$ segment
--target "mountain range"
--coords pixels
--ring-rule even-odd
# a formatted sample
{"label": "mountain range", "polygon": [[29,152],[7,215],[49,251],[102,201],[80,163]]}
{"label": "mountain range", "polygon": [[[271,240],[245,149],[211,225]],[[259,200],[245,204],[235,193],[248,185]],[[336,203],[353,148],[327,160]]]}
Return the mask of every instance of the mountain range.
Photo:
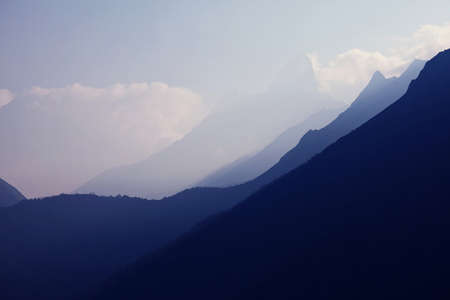
{"label": "mountain range", "polygon": [[[335,101],[327,94],[318,89],[311,63],[306,56],[296,64],[300,65],[297,73],[293,73],[289,70],[283,70],[278,78],[267,91],[254,96],[247,97],[234,93],[227,94],[212,112],[197,126],[188,134],[178,141],[161,151],[140,162],[107,170],[87,182],[74,191],[78,193],[88,193],[92,192],[102,195],[111,195],[122,194],[157,199],[174,194],[194,185],[207,175],[245,155],[259,151],[285,130],[290,127],[296,125],[312,114],[326,108],[344,108],[345,104]],[[305,83],[294,85],[292,79],[296,82]]]}
{"label": "mountain range", "polygon": [[[449,149],[445,139],[447,124],[444,117],[447,108],[440,96],[449,94],[445,86],[449,54],[441,53],[410,86],[408,93],[397,102],[425,64],[416,60],[401,77],[387,79],[380,73],[375,73],[368,86],[345,112],[324,128],[310,131],[272,168],[254,180],[228,188],[192,188],[160,201],[152,201],[124,196],[104,197],[93,195],[64,195],[23,202],[13,206],[0,209],[0,289],[7,299],[46,299],[75,298],[94,284],[98,284],[114,270],[167,243],[173,241],[119,271],[104,284],[87,294],[86,298],[121,297],[122,292],[135,299],[150,297],[188,298],[247,299],[285,297],[334,298],[323,289],[352,298],[348,281],[339,277],[342,272],[359,284],[354,294],[361,298],[371,298],[364,291],[369,290],[379,298],[386,298],[384,293],[392,284],[404,289],[412,282],[398,283],[394,275],[399,273],[428,292],[430,281],[415,273],[410,276],[403,272],[403,267],[411,272],[410,259],[400,262],[374,287],[378,273],[374,271],[365,277],[357,275],[379,263],[391,265],[407,251],[405,244],[411,243],[435,245],[446,241],[439,233],[438,225],[447,226],[445,200],[430,206],[422,197],[436,198],[447,191],[441,182],[446,180],[448,163],[443,153]],[[437,267],[444,259],[437,248],[423,246],[410,252],[412,259],[421,260],[422,251],[431,251],[436,260],[423,262],[423,271],[437,274],[432,279],[439,283],[443,281],[445,265]],[[367,257],[367,252],[378,247],[396,250]],[[272,180],[309,160],[311,161],[270,184]],[[414,139],[412,132],[428,147],[421,146]],[[358,199],[370,199],[366,207]],[[415,98],[429,99],[431,103],[421,102]],[[283,162],[290,167],[284,169],[278,166]],[[433,102],[439,113],[434,117]],[[177,238],[193,226],[186,236]],[[188,268],[196,275],[190,279]],[[201,282],[208,282],[208,286],[202,289]],[[315,155],[330,145],[322,154]]]}
{"label": "mountain range", "polygon": [[[331,123],[319,130],[310,130],[301,138],[297,145],[283,156],[278,163],[262,174],[254,179],[239,185],[223,188],[202,188],[198,187],[181,192],[173,196],[178,199],[189,198],[194,194],[196,198],[209,199],[219,199],[234,204],[239,202],[263,186],[294,169],[308,160],[344,135],[347,134],[370,119],[401,97],[406,91],[411,81],[416,78],[426,62],[419,60],[414,60],[409,67],[399,78],[395,77],[387,79],[380,73],[376,72],[366,88],[361,93],[350,107],[342,113]],[[228,196],[233,194],[233,199]],[[233,173],[232,168],[228,172]],[[225,178],[226,173],[222,174]]]}
{"label": "mountain range", "polygon": [[319,129],[327,125],[338,116],[342,109],[324,109],[310,116],[305,120],[297,125],[289,128],[277,137],[269,144],[260,151],[253,155],[245,155],[232,163],[214,172],[206,177],[196,184],[196,186],[225,187],[240,184],[249,181],[262,174],[279,161],[279,159],[296,145],[301,137],[309,130],[314,129]]}
{"label": "mountain range", "polygon": [[[256,155],[243,162],[237,164],[233,163],[233,167],[208,177],[197,184],[201,186],[228,186],[239,178],[242,183],[261,175],[255,182],[266,183],[284,174],[305,162],[314,155],[320,152],[339,138],[353,130],[380,112],[399,98],[405,93],[410,82],[417,77],[424,65],[425,61],[415,59],[410,65],[406,71],[399,77],[386,78],[379,71],[375,72],[367,86],[354,101],[350,107],[328,125],[323,128],[315,128],[303,123],[289,129]],[[271,160],[266,157],[278,147],[277,155],[273,155]],[[306,128],[309,132],[303,132]],[[283,158],[278,162],[279,157]],[[310,117],[314,120],[314,115]],[[268,162],[273,162],[271,166]]]}
{"label": "mountain range", "polygon": [[[266,175],[263,180],[254,180],[244,184],[228,188],[193,188],[159,201],[149,201],[127,197],[101,197],[94,195],[64,195],[24,202],[18,205],[0,210],[1,230],[1,255],[0,259],[2,284],[1,290],[15,299],[55,299],[75,297],[90,286],[96,284],[115,269],[134,260],[147,251],[154,249],[178,237],[198,222],[208,216],[231,208],[260,187],[271,175]],[[373,79],[366,90],[372,87],[373,95],[372,102],[383,102],[384,98],[375,96],[380,92],[385,97],[390,94],[385,92],[384,85],[373,85]],[[195,226],[196,230],[205,226],[216,217],[211,217]],[[344,116],[362,112],[353,109],[353,104],[345,114],[341,114],[338,119]],[[361,96],[368,93],[364,91],[355,102],[362,103],[368,99]],[[380,83],[387,81],[378,75]],[[366,109],[371,110],[374,106],[366,105]],[[365,115],[376,115],[376,111]],[[410,79],[417,75],[412,74]]]}
{"label": "mountain range", "polygon": [[312,157],[320,152],[343,136],[349,133],[373,117],[400,98],[406,91],[411,81],[417,77],[425,65],[425,61],[419,60],[414,60],[403,74],[399,77],[385,78],[379,71],[375,72],[367,86],[355,100],[349,108],[342,113],[333,121],[328,125],[318,130],[310,130],[302,137],[296,146],[289,151],[270,169],[255,180],[261,184],[269,182],[306,162]]}
{"label": "mountain range", "polygon": [[196,227],[182,238],[145,256],[117,273],[101,286],[87,295],[84,299],[271,299],[275,298],[338,299],[444,299],[448,294],[448,279],[450,240],[448,235],[450,206],[448,201],[450,173],[450,121],[448,117],[450,113],[450,50],[446,50],[427,62],[419,77],[411,82],[407,91],[400,99],[359,127],[341,138],[304,164],[259,190],[227,212],[216,216]]}

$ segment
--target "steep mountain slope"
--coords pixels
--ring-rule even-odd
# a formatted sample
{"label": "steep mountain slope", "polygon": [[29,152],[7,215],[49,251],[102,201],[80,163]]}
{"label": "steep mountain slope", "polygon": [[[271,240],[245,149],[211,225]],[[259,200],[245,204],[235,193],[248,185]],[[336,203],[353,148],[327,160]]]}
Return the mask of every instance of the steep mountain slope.
{"label": "steep mountain slope", "polygon": [[355,100],[350,107],[331,123],[323,128],[318,130],[312,130],[306,133],[296,146],[282,157],[279,162],[256,180],[266,183],[284,174],[305,162],[316,154],[321,152],[328,146],[340,138],[355,129],[387,107],[402,96],[406,91],[411,81],[417,77],[419,73],[423,68],[425,61],[415,60],[411,64],[407,70],[399,77],[394,77],[387,79],[379,72],[375,73],[368,85]]}
{"label": "steep mountain slope", "polygon": [[[357,129],[339,140],[313,159],[257,192],[231,210],[173,244],[148,255],[118,274],[88,299],[204,299],[269,298],[278,292],[291,298],[322,299],[364,299],[377,297],[385,299],[403,297],[419,299],[448,295],[448,276],[450,243],[448,238],[450,205],[448,201],[450,173],[450,118],[450,49],[439,54],[428,62],[418,78],[412,82],[406,94],[385,110]],[[265,284],[268,295],[250,293]],[[283,282],[284,271],[289,274],[288,282]],[[315,273],[315,263],[323,273]],[[367,226],[367,235],[361,233]],[[405,246],[400,242],[413,243]],[[278,287],[287,288],[279,292]],[[327,273],[328,265],[332,273]]]}
{"label": "steep mountain slope", "polygon": [[[76,192],[83,193],[95,192],[96,194],[109,195],[123,194],[153,198],[159,198],[173,194],[191,186],[200,180],[209,173],[245,155],[261,149],[282,132],[288,128],[299,123],[310,115],[324,108],[338,108],[344,106],[317,89],[311,63],[305,56],[306,69],[298,79],[309,83],[305,86],[301,85],[301,81],[295,87],[289,80],[282,80],[267,91],[258,95],[235,101],[233,95],[226,99],[189,134],[162,151],[136,164],[111,169],[100,174],[76,190]],[[293,77],[289,74],[288,79]]]}
{"label": "steep mountain slope", "polygon": [[[386,79],[381,73],[376,72],[366,88],[361,93],[351,106],[337,117],[334,121],[320,130],[310,131],[299,141],[298,145],[290,151],[276,164],[270,169],[256,178],[250,181],[240,185],[224,188],[207,189],[195,188],[186,192],[188,198],[195,192],[196,197],[207,200],[211,197],[226,200],[223,195],[232,193],[236,198],[232,200],[236,203],[244,199],[253,192],[303,163],[324,149],[339,138],[355,129],[394,102],[405,93],[411,80],[415,79],[424,66],[425,61],[415,60],[405,72],[398,78],[392,78]],[[176,195],[176,199],[182,199],[185,193],[184,191]]]}
{"label": "steep mountain slope", "polygon": [[195,185],[201,186],[224,187],[239,184],[253,179],[259,175],[262,174],[279,161],[282,156],[296,145],[301,137],[309,130],[319,129],[327,125],[338,116],[342,109],[336,110],[326,109],[312,115],[302,122],[297,125],[290,128],[285,131],[276,138],[267,146],[256,154],[247,159],[241,158],[231,165],[219,170],[208,176]]}
{"label": "steep mountain slope", "polygon": [[26,198],[15,188],[0,178],[0,207],[5,206],[9,206],[14,204],[22,200],[26,200]]}
{"label": "steep mountain slope", "polygon": [[[90,286],[96,284],[117,268],[136,259],[146,252],[162,245],[179,236],[199,221],[210,215],[233,205],[234,194],[230,193],[222,194],[227,199],[211,198],[204,200],[196,196],[196,190],[185,192],[183,199],[173,198],[169,200],[154,201],[125,197],[101,197],[94,195],[63,195],[37,200],[23,201],[11,207],[0,208],[0,299],[72,299]],[[207,194],[208,190],[204,189],[202,193]]]}

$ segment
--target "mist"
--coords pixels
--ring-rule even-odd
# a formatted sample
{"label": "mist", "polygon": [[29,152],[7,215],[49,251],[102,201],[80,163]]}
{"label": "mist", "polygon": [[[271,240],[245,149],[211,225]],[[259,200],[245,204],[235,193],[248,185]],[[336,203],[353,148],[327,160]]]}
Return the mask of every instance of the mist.
{"label": "mist", "polygon": [[35,87],[17,96],[0,109],[0,177],[14,184],[28,197],[38,197],[62,193],[69,193],[84,182],[107,168],[136,162],[166,147],[182,137],[198,124],[205,116],[210,109],[201,96],[185,88],[171,87],[161,82],[148,83],[118,84],[105,88],[94,88],[75,84],[62,88],[47,89]]}
{"label": "mist", "polygon": [[227,93],[221,98],[216,106],[206,118],[188,134],[179,141],[158,153],[138,163],[109,170],[97,176],[76,190],[79,194],[93,192],[100,195],[111,195],[122,194],[159,199],[173,194],[192,186],[209,173],[235,160],[244,155],[259,151],[289,127],[296,125],[312,114],[326,108],[336,109],[346,107],[344,103],[338,102],[325,92],[319,90],[314,74],[311,62],[305,55],[288,62],[285,67],[269,86],[265,92],[254,95],[248,95],[237,92]]}

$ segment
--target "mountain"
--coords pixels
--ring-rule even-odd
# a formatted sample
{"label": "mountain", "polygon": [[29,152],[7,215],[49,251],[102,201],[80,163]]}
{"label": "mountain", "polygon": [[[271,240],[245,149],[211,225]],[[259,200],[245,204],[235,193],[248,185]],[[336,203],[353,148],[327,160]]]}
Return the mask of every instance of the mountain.
{"label": "mountain", "polygon": [[[239,199],[233,199],[236,203],[244,199],[253,192],[311,159],[315,155],[340,138],[358,127],[394,102],[405,93],[411,81],[417,77],[419,73],[423,68],[425,62],[420,60],[414,60],[407,70],[398,78],[395,77],[387,79],[379,72],[375,72],[371,80],[368,85],[360,94],[350,107],[329,124],[320,130],[310,130],[303,136],[295,147],[284,155],[274,166],[256,178],[243,184],[220,189],[205,190],[204,195],[201,188],[195,188],[197,197],[203,198],[214,197],[227,200],[223,198],[222,193],[227,194],[231,193]],[[183,198],[184,191],[177,195],[177,198]]]}
{"label": "mountain", "polygon": [[427,63],[417,79],[411,83],[405,95],[369,121],[340,139],[306,163],[255,193],[226,213],[216,217],[176,242],[147,255],[120,272],[85,299],[270,299],[274,296],[291,299],[442,299],[448,295],[448,279],[450,240],[448,233],[450,226],[449,182],[450,178],[450,118],[450,50],[440,53]]}
{"label": "mountain", "polygon": [[[145,253],[175,239],[201,220],[214,213],[228,208],[235,204],[233,193],[223,193],[225,199],[209,197],[206,201],[196,196],[196,189],[185,193],[182,199],[175,197],[169,199],[157,201],[126,197],[102,197],[94,195],[61,195],[36,200],[22,201],[15,206],[0,208],[0,294],[2,299],[47,299],[73,299],[91,286],[98,283],[116,269],[135,260]],[[207,188],[201,192],[207,194]]]}
{"label": "mountain", "polygon": [[295,126],[289,128],[272,141],[272,142],[256,154],[250,157],[246,156],[242,157],[231,164],[209,175],[197,184],[197,186],[207,186],[224,187],[239,184],[253,179],[262,174],[279,161],[282,156],[296,145],[301,137],[310,129],[320,129],[335,119],[342,109],[336,110],[328,109],[324,109],[312,115],[302,122]]}
{"label": "mountain", "polygon": [[[100,197],[93,195],[64,195],[23,203],[13,207],[0,210],[0,271],[2,295],[14,295],[13,299],[51,299],[68,298],[67,291],[75,296],[91,285],[97,282],[112,270],[138,257],[144,252],[155,248],[180,235],[197,222],[209,215],[231,207],[257,189],[258,185],[246,184],[226,189],[212,188],[197,188],[188,190],[160,201],[147,201],[125,197]],[[198,230],[212,221],[215,216],[199,224],[194,230]],[[80,238],[90,231],[86,239]],[[113,239],[108,230],[115,233]]]}
{"label": "mountain", "polygon": [[319,91],[316,84],[310,61],[305,56],[303,64],[311,72],[306,72],[302,69],[300,78],[311,77],[308,82],[313,82],[314,86],[292,85],[288,79],[296,75],[289,72],[283,76],[269,89],[265,92],[257,95],[248,97],[232,94],[226,95],[215,109],[194,129],[180,140],[163,150],[138,163],[111,169],[100,174],[87,182],[74,192],[87,193],[93,192],[97,194],[108,195],[124,194],[158,199],[175,193],[192,186],[213,171],[234,161],[244,155],[249,154],[261,149],[282,132],[324,108],[341,108],[343,104],[335,101],[329,96]]}
{"label": "mountain", "polygon": [[26,200],[26,198],[15,188],[0,178],[0,207],[9,206],[14,204],[17,203],[22,200]]}
{"label": "mountain", "polygon": [[361,125],[400,98],[406,91],[411,81],[417,77],[424,66],[425,61],[419,60],[414,60],[406,71],[399,77],[385,78],[379,71],[375,72],[368,85],[360,94],[346,111],[328,125],[318,130],[311,130],[305,134],[296,146],[282,157],[278,163],[258,178],[255,180],[266,183],[286,173],[309,160],[310,158],[324,150],[328,146]]}

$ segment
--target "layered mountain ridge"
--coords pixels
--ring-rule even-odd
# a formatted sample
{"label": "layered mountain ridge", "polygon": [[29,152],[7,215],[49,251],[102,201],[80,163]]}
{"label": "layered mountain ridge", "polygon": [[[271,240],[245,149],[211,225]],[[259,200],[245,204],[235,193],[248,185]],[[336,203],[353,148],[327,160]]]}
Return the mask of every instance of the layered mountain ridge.
{"label": "layered mountain ridge", "polygon": [[330,299],[382,299],[405,297],[410,299],[441,298],[448,294],[448,254],[450,242],[448,237],[450,205],[448,201],[450,173],[450,120],[448,116],[450,112],[450,49],[440,53],[427,63],[417,79],[411,83],[405,95],[366,123],[340,139],[303,165],[261,189],[229,211],[217,217],[178,241],[146,256],[116,275],[85,299],[269,299],[280,295],[285,298]]}
{"label": "layered mountain ridge", "polygon": [[249,181],[262,174],[278,162],[282,156],[296,145],[301,137],[309,130],[319,129],[327,125],[338,116],[342,109],[333,110],[331,109],[324,109],[310,116],[305,120],[297,125],[289,128],[281,134],[259,152],[251,156],[245,156],[209,175],[196,184],[196,186],[225,187],[240,184]]}
{"label": "layered mountain ridge", "polygon": [[332,99],[329,95],[319,91],[316,84],[310,61],[305,57],[303,61],[304,69],[300,69],[300,78],[311,77],[308,81],[308,86],[292,85],[291,79],[297,77],[289,71],[285,77],[283,71],[275,85],[263,93],[236,101],[228,101],[231,105],[221,105],[209,115],[190,133],[167,148],[136,164],[110,169],[100,174],[80,187],[74,192],[83,193],[94,193],[104,195],[126,194],[132,196],[138,196],[156,199],[172,195],[184,189],[192,186],[208,174],[217,169],[232,162],[242,156],[260,150],[286,129],[297,124],[312,114],[326,108],[341,108],[345,105]]}

